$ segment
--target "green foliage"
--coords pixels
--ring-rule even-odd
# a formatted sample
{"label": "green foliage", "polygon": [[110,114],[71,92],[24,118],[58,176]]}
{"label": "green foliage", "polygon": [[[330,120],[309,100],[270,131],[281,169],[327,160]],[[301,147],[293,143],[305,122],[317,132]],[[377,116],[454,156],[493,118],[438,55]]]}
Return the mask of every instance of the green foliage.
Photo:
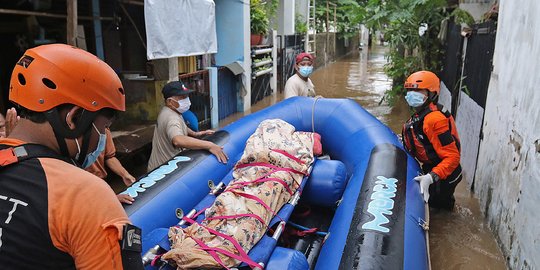
{"label": "green foliage", "polygon": [[297,13],[295,15],[295,33],[298,34],[303,34],[307,33],[308,28],[307,27],[306,19],[301,14]]}
{"label": "green foliage", "polygon": [[[369,29],[381,31],[384,35],[384,40],[389,43],[390,50],[388,54],[389,63],[385,67],[385,72],[393,79],[394,87],[386,93],[386,99],[391,105],[403,92],[402,86],[407,76],[418,70],[429,70],[437,73],[442,69],[443,46],[437,38],[442,20],[449,17],[446,11],[447,0],[367,0],[356,11],[354,20],[365,24]],[[423,36],[419,36],[418,29],[422,23],[428,24],[428,29]]]}
{"label": "green foliage", "polygon": [[[356,13],[360,7],[359,1],[353,0],[330,0],[327,2],[336,4],[336,32],[342,37],[351,37],[358,32],[359,21]],[[315,12],[316,32],[326,32],[325,24],[328,18],[330,28],[334,26],[334,8],[331,4],[327,10],[325,1],[317,2]]]}
{"label": "green foliage", "polygon": [[465,10],[458,8],[457,8],[449,15],[452,17],[454,17],[454,21],[458,24],[464,23],[468,25],[468,26],[472,26],[475,22],[475,21],[473,17],[470,13]]}
{"label": "green foliage", "polygon": [[269,26],[269,21],[268,16],[265,10],[266,4],[260,0],[250,0],[250,10],[251,30],[251,34],[267,34]]}

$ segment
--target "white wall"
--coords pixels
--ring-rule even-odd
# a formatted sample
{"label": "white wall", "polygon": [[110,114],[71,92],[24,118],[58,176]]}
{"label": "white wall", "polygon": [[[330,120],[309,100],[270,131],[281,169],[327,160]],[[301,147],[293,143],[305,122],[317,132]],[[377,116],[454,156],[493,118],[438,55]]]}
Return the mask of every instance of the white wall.
{"label": "white wall", "polygon": [[293,35],[295,32],[295,1],[289,0],[280,0],[278,10],[278,35]]}
{"label": "white wall", "polygon": [[480,131],[482,124],[484,109],[476,103],[476,102],[463,92],[460,92],[459,103],[457,110],[456,121],[456,127],[459,133],[461,145],[461,158],[460,162],[462,166],[464,178],[463,178],[467,184],[469,188],[472,186],[477,161],[478,149],[480,141]]}
{"label": "white wall", "polygon": [[490,224],[498,239],[503,251],[508,258],[509,266],[514,269],[540,269],[540,150],[540,93],[537,89],[540,85],[540,39],[538,35],[540,31],[540,0],[527,0],[513,1],[501,1],[493,69],[486,104],[485,118],[475,183],[475,192],[479,197]]}
{"label": "white wall", "polygon": [[474,17],[475,21],[479,21],[485,13],[489,11],[491,7],[496,0],[462,0],[460,4],[459,5],[460,8],[465,10],[467,11]]}
{"label": "white wall", "polygon": [[295,17],[296,19],[296,14],[298,14],[302,16],[307,23],[308,15],[308,10],[309,0],[295,0]]}

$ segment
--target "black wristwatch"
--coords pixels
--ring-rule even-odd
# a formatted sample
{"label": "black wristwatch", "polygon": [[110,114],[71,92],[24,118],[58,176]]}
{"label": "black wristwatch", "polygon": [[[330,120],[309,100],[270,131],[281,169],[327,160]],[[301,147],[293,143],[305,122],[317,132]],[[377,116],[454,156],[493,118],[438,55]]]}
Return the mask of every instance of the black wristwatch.
{"label": "black wristwatch", "polygon": [[434,183],[440,180],[440,177],[435,173],[431,171],[431,172],[428,173],[432,176],[433,182]]}

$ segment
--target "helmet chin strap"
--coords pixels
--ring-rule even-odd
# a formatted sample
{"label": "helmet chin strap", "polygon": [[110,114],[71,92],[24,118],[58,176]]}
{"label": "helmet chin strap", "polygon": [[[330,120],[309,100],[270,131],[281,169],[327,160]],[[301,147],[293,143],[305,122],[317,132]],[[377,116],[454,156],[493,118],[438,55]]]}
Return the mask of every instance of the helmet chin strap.
{"label": "helmet chin strap", "polygon": [[61,153],[59,154],[71,159],[65,139],[75,139],[83,135],[83,139],[82,146],[79,153],[79,157],[74,161],[78,166],[82,165],[88,151],[88,146],[89,144],[92,126],[91,125],[97,115],[97,112],[91,112],[84,109],[74,130],[70,129],[65,121],[61,121],[59,112],[58,112],[57,108],[53,108],[45,113],[46,117],[52,128]]}
{"label": "helmet chin strap", "polygon": [[79,149],[79,151],[77,155],[75,160],[74,160],[79,167],[81,167],[84,162],[85,159],[88,152],[88,147],[92,130],[92,128],[89,128],[84,134],[82,145],[80,148],[77,138],[74,139]]}

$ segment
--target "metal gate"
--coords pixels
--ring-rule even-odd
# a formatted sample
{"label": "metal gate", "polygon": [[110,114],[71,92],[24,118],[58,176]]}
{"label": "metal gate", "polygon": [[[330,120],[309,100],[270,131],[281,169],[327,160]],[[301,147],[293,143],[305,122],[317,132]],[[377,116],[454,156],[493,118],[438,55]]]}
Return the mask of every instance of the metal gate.
{"label": "metal gate", "polygon": [[451,111],[455,118],[455,115],[457,107],[457,99],[459,96],[459,85],[462,62],[462,54],[463,38],[461,35],[461,26],[450,20],[448,27],[446,48],[445,49],[445,54],[443,70],[440,75],[441,79],[448,88],[452,96]]}
{"label": "metal gate", "polygon": [[296,55],[304,51],[304,43],[305,35],[288,35],[284,36],[277,36],[280,40],[280,47],[278,51],[278,88],[281,93],[284,89],[285,84],[287,79],[294,75],[295,71],[294,67],[295,63],[295,59]]}
{"label": "metal gate", "polygon": [[238,99],[237,95],[238,91],[238,79],[228,68],[224,67],[220,67],[218,70],[218,98],[219,110],[218,114],[219,120],[221,120],[234,113],[237,112],[237,105]]}
{"label": "metal gate", "polygon": [[484,23],[474,25],[472,35],[468,38],[466,56],[464,68],[463,90],[468,93],[471,98],[480,106],[485,109],[485,105],[492,68],[492,63],[495,46],[497,24],[493,21],[489,21]]}

